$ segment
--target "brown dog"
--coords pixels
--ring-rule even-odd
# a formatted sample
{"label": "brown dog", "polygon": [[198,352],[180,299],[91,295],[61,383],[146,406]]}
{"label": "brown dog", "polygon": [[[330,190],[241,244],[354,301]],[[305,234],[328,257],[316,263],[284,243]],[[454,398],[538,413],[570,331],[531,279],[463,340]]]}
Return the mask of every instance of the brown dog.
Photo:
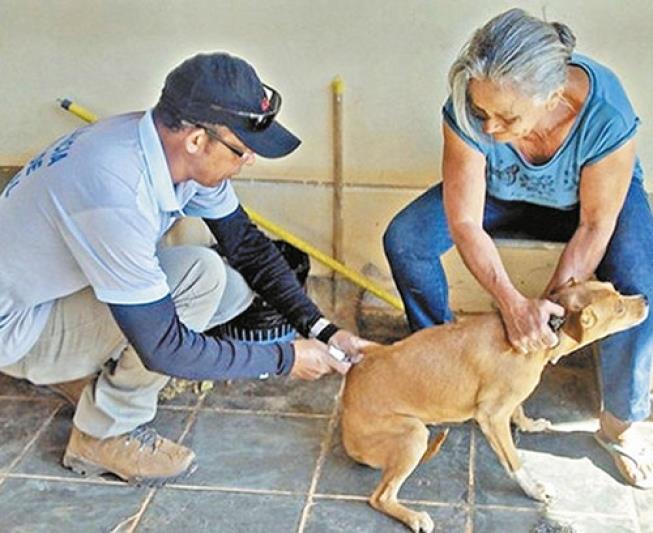
{"label": "brown dog", "polygon": [[559,343],[556,347],[521,355],[508,344],[500,316],[495,312],[465,318],[455,323],[425,329],[389,346],[371,346],[364,349],[364,358],[347,375],[343,398],[342,433],[345,450],[354,460],[383,470],[381,481],[369,499],[373,507],[403,522],[415,532],[433,530],[434,524],[427,513],[413,511],[398,502],[397,495],[403,483],[420,462],[425,462],[435,455],[446,438],[447,431],[442,432],[429,444],[426,424],[452,423],[475,419],[504,467],[516,480],[527,495],[544,502],[551,497],[545,487],[533,479],[522,466],[510,430],[511,420],[523,431],[540,431],[551,427],[546,419],[532,420],[525,416],[521,404],[534,390],[546,365],[594,341],[642,322],[649,312],[646,300],[640,296],[621,296],[611,284],[591,281],[582,283],[571,282],[551,297],[566,309],[565,321],[559,333]]}

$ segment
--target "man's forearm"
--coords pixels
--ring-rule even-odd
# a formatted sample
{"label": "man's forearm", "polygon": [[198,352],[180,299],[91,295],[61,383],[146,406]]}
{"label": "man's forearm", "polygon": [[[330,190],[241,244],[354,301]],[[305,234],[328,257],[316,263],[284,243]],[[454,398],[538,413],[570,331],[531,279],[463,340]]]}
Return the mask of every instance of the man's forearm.
{"label": "man's forearm", "polygon": [[187,328],[178,318],[172,298],[168,295],[161,300],[147,304],[133,305],[109,304],[110,309],[115,320],[127,339],[133,346],[147,369],[167,375],[186,379],[203,380],[250,378],[257,378],[268,375],[289,375],[294,363],[294,350],[291,343],[249,344],[210,337]]}

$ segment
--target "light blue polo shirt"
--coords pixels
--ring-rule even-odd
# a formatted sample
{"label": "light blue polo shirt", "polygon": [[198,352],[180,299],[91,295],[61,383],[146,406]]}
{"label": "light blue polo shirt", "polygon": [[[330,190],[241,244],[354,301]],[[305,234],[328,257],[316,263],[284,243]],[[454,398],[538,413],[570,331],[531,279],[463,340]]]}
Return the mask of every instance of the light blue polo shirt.
{"label": "light blue polo shirt", "polygon": [[[447,100],[443,109],[443,119],[462,139],[485,156],[487,192],[490,196],[509,201],[522,201],[562,209],[570,209],[578,205],[580,174],[584,167],[597,162],[616,150],[634,136],[640,122],[617,76],[606,67],[580,54],[573,54],[571,64],[582,68],[589,76],[590,87],[588,95],[564,143],[547,163],[536,165],[526,161],[510,143],[495,143],[490,136],[482,134],[481,123],[472,117],[472,125],[478,133],[480,140],[476,141],[464,133],[457,124],[451,98]],[[638,157],[633,170],[633,178],[641,181],[644,175]]]}
{"label": "light blue polo shirt", "polygon": [[238,206],[238,200],[229,180],[214,188],[203,187],[192,180],[173,185],[163,148],[150,112],[120,115],[80,129],[58,140],[33,159],[14,177],[0,194],[0,368],[20,359],[35,343],[44,327],[54,301],[91,285],[99,301],[117,304],[139,304],[157,301],[170,292],[164,275],[155,252],[159,239],[179,216],[220,218],[231,214]]}

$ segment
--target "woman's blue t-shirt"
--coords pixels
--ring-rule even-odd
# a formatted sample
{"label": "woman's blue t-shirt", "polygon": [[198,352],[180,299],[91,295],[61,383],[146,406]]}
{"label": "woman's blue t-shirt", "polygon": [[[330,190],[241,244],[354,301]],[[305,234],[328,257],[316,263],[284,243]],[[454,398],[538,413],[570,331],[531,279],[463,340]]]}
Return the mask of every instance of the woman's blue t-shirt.
{"label": "woman's blue t-shirt", "polygon": [[[580,175],[583,168],[597,162],[620,147],[635,135],[640,121],[636,115],[624,90],[616,75],[606,67],[582,55],[573,54],[570,64],[579,66],[588,74],[590,82],[589,93],[565,141],[551,159],[543,164],[535,165],[525,160],[516,148],[509,143],[496,143],[480,129],[481,123],[472,117],[472,124],[478,132],[479,141],[471,138],[462,131],[456,121],[450,96],[443,108],[443,117],[447,124],[466,142],[486,156],[486,181],[488,194],[501,200],[522,201],[562,209],[570,209],[578,204]],[[633,178],[641,181],[644,175],[638,157],[634,165]]]}

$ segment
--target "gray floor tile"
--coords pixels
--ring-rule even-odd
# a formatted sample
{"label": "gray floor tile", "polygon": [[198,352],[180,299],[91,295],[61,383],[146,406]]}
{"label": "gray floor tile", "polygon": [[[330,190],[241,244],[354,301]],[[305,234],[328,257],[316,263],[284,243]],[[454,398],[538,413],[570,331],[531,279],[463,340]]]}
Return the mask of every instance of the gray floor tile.
{"label": "gray floor tile", "polygon": [[249,489],[307,491],[314,471],[327,426],[327,419],[302,418],[246,414],[216,413],[207,411],[201,412],[185,444],[193,448],[198,455],[199,469],[184,484],[208,485]]}
{"label": "gray floor tile", "polygon": [[72,406],[65,405],[57,414],[26,455],[16,466],[14,470],[19,473],[67,477],[76,477],[78,476],[62,466],[61,461],[65,447],[68,441],[74,410]]}
{"label": "gray floor tile", "polygon": [[234,381],[230,383],[216,383],[213,390],[208,393],[204,403],[204,407],[214,407],[282,412],[290,412],[316,414],[331,414],[339,391],[342,378],[334,373],[315,382],[285,378],[272,378],[261,381]]}
{"label": "gray floor tile", "polygon": [[653,490],[641,491],[643,490],[633,490],[633,491],[638,518],[642,533],[653,533]]}
{"label": "gray floor tile", "polygon": [[[77,478],[78,474],[71,471],[61,465],[61,460],[68,441],[72,424],[73,410],[72,406],[65,406],[55,417],[28,453],[15,468],[16,472],[28,474]],[[160,410],[152,424],[158,432],[165,437],[175,440],[180,436],[191,413],[180,411],[170,411]]]}
{"label": "gray floor tile", "polygon": [[33,479],[8,479],[0,488],[0,514],[2,518],[1,531],[9,533],[23,533],[52,532],[81,533],[110,531],[123,520],[136,513],[146,494],[146,489],[84,483],[52,482]]}
{"label": "gray floor tile", "polygon": [[210,532],[285,533],[296,531],[305,501],[303,496],[238,494],[221,492],[193,491],[169,489],[161,489],[148,507],[136,532],[154,532],[158,533],[184,531]]}
{"label": "gray floor tile", "polygon": [[[400,498],[417,500],[452,503],[462,503],[466,500],[468,488],[469,450],[470,427],[466,425],[452,428],[439,453],[426,464],[418,466],[405,483],[399,494]],[[316,491],[321,494],[337,494],[369,496],[380,480],[380,471],[357,463],[348,457],[342,445],[339,430],[335,435],[321,472]],[[431,435],[437,434],[441,429],[432,428]]]}
{"label": "gray floor tile", "polygon": [[[653,490],[642,490],[633,488],[631,489],[635,504],[637,516],[642,533],[653,533]],[[650,450],[653,450],[653,423],[647,422],[640,425],[639,432],[648,444]],[[619,476],[616,467],[611,467],[611,472],[615,477]]]}
{"label": "gray floor tile", "polygon": [[59,407],[59,403],[23,401],[0,400],[0,471],[6,468],[17,457],[50,414]]}
{"label": "gray floor tile", "polygon": [[[317,499],[311,508],[305,531],[307,533],[339,533],[343,532],[364,533],[373,532],[377,533],[404,532],[409,531],[402,523],[377,511],[369,506],[366,502],[338,500]],[[426,511],[431,517],[435,525],[435,532],[457,533],[465,532],[466,511],[454,506],[430,506],[409,504],[410,508],[417,511]]]}
{"label": "gray floor tile", "polygon": [[525,403],[525,410],[528,415],[534,418],[544,417],[550,419],[554,424],[563,423],[594,421],[598,415],[600,406],[595,370],[589,366],[582,367],[554,366],[549,365],[544,372],[540,384]]}
{"label": "gray floor tile", "polygon": [[[550,508],[554,510],[606,513],[606,502],[610,502],[609,509],[618,514],[629,507],[629,489],[618,480],[616,471],[609,457],[595,443],[590,433],[584,432],[521,434],[517,445],[525,465],[536,479],[553,487],[556,496]],[[528,498],[514,481],[508,477],[484,438],[478,431],[476,463],[476,502],[483,504],[496,504],[526,507],[542,507],[539,503]]]}
{"label": "gray floor tile", "polygon": [[159,410],[155,418],[151,423],[151,424],[161,436],[172,440],[177,441],[186,427],[191,413],[183,411],[175,411]]}
{"label": "gray floor tile", "polygon": [[587,515],[559,514],[543,513],[535,511],[515,511],[504,509],[482,509],[476,508],[474,522],[474,533],[495,533],[499,532],[522,533],[625,533],[637,531],[635,524],[628,518],[617,518]]}
{"label": "gray floor tile", "polygon": [[[553,508],[567,510],[602,511],[606,501],[611,501],[618,505],[623,504],[628,497],[627,491],[618,481],[618,476],[607,455],[594,443],[590,429],[597,425],[596,418],[600,406],[594,370],[591,365],[576,366],[549,366],[544,372],[541,383],[525,404],[526,413],[533,418],[545,417],[561,427],[571,428],[578,427],[584,430],[533,434],[515,434],[515,441],[525,463],[537,479],[552,485],[557,495]],[[525,496],[515,481],[509,478],[499,463],[483,435],[477,429],[476,484],[476,502],[538,508],[538,503]]]}
{"label": "gray floor tile", "polygon": [[159,403],[160,406],[165,406],[186,407],[191,408],[196,405],[199,400],[200,396],[193,391],[191,387],[187,388],[181,392],[176,392],[174,398],[160,398]]}
{"label": "gray floor tile", "polygon": [[60,399],[57,395],[44,386],[35,386],[26,380],[16,379],[4,374],[0,373],[0,396],[7,396],[26,397],[50,399],[54,401]]}

